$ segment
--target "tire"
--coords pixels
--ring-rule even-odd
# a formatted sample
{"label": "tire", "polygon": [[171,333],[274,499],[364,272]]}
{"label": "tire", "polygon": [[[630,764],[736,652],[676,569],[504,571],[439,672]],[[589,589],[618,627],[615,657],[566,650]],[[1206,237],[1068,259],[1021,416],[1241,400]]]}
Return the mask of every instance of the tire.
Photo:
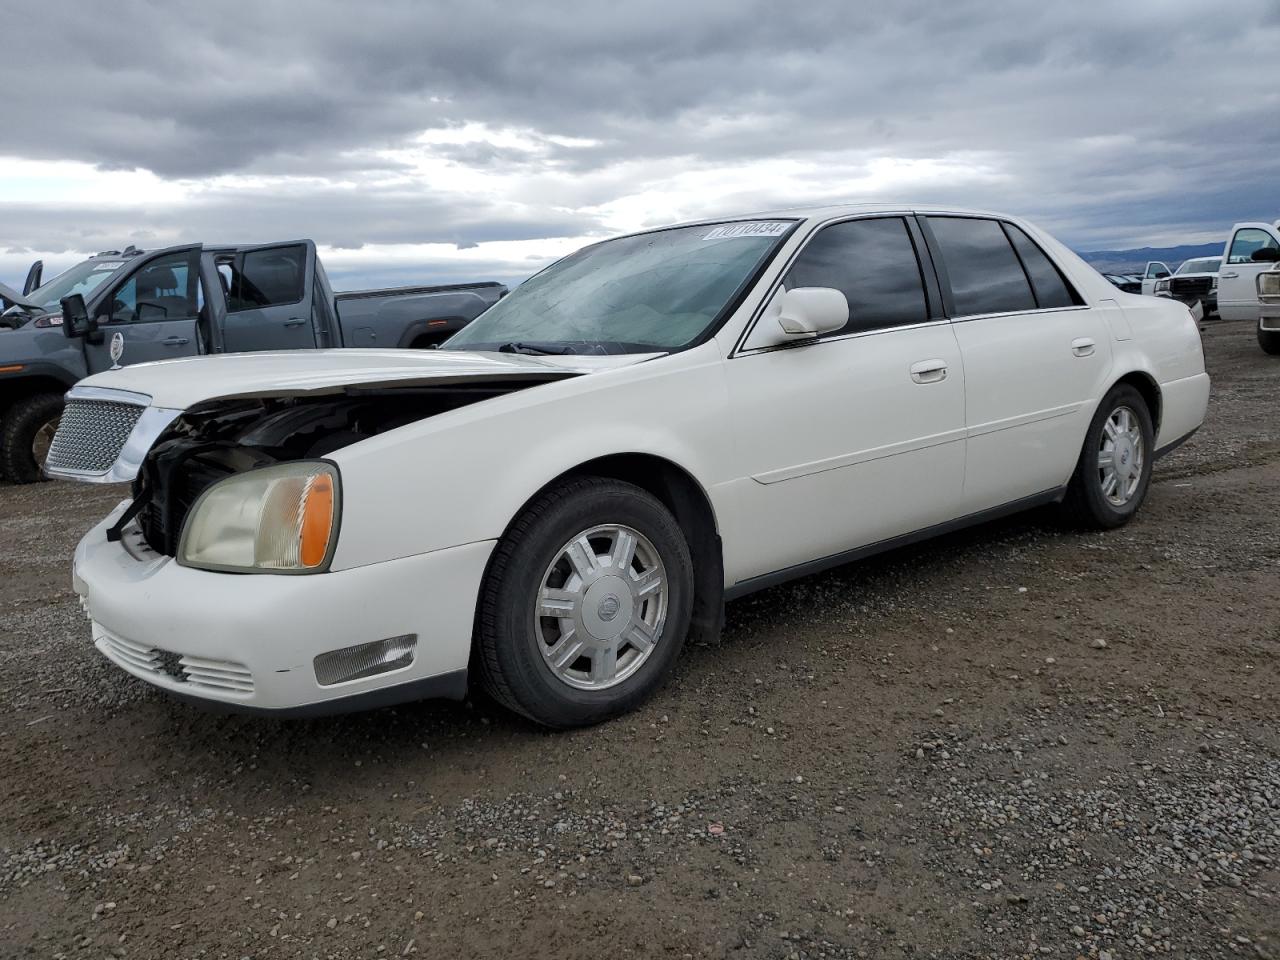
{"label": "tire", "polygon": [[[563,729],[596,724],[636,708],[660,686],[672,669],[688,633],[693,597],[693,567],[687,541],[675,518],[655,497],[635,485],[612,479],[585,477],[566,482],[541,494],[513,523],[495,549],[480,593],[473,664],[485,690],[503,706],[549,728]],[[585,536],[590,551],[576,549]],[[633,556],[630,563],[619,563],[614,557]],[[626,536],[635,541],[628,554]]]}
{"label": "tire", "polygon": [[47,453],[47,442],[51,439],[63,409],[63,396],[56,393],[39,393],[27,397],[13,404],[0,421],[0,473],[11,482],[21,484],[33,483],[45,479],[41,472],[43,454],[38,458],[33,446],[41,445]]}
{"label": "tire", "polygon": [[[1105,530],[1122,526],[1136,514],[1148,492],[1154,457],[1154,430],[1148,405],[1137,389],[1127,384],[1119,384],[1106,394],[1091,421],[1076,468],[1069,483],[1064,505],[1069,516],[1077,525],[1087,529]],[[1108,422],[1122,411],[1128,411],[1130,426],[1123,447],[1112,440],[1107,428]],[[1106,473],[1099,465],[1105,453],[1104,442],[1110,445],[1113,455],[1112,473],[1117,479],[1116,493],[1109,493],[1104,478]],[[1122,492],[1119,484],[1124,481],[1128,489]]]}
{"label": "tire", "polygon": [[1280,331],[1275,331],[1258,329],[1257,334],[1257,338],[1259,345],[1264,352],[1270,355],[1280,355]]}

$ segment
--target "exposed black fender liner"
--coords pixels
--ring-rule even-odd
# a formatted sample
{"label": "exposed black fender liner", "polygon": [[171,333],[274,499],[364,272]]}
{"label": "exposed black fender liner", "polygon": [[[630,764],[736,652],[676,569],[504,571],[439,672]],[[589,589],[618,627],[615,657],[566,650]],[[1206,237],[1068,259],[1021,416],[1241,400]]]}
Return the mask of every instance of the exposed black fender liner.
{"label": "exposed black fender liner", "polygon": [[1201,427],[1197,426],[1187,433],[1157,449],[1154,456],[1157,460],[1171,453],[1181,446],[1197,433]]}
{"label": "exposed black fender liner", "polygon": [[738,582],[725,590],[725,600],[736,599],[753,592],[863,559],[881,553],[1048,504],[1062,502],[1068,487],[1062,486],[900,536],[891,538]]}
{"label": "exposed black fender liner", "polygon": [[244,715],[288,719],[316,718],[370,710],[415,701],[438,699],[465,700],[468,687],[466,669],[382,688],[356,695],[288,708],[266,708],[198,697],[167,690],[163,691],[178,700],[211,713]]}

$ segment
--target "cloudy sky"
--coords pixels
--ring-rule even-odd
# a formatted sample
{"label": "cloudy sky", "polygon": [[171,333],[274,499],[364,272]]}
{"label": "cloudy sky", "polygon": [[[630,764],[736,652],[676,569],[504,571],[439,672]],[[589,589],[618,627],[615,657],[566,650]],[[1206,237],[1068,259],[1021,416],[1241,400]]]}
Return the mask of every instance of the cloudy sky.
{"label": "cloudy sky", "polygon": [[560,3],[529,0],[446,2],[236,2],[2,0],[4,106],[0,150],[0,280],[19,281],[35,256],[58,270],[94,249],[191,241],[254,242],[314,237],[339,285],[525,277],[548,261],[600,236],[682,219],[840,200],[897,200],[984,207],[1031,216],[1081,250],[1217,240],[1234,220],[1280,217],[1280,0],[1238,0],[1230,5],[1170,0],[996,2],[671,0]]}

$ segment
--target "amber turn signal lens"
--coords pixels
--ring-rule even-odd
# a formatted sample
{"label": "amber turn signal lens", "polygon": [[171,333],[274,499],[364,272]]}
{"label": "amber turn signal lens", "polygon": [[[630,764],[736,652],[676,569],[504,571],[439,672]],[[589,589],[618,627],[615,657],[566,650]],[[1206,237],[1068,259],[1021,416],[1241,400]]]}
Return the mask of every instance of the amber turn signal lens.
{"label": "amber turn signal lens", "polygon": [[312,478],[304,495],[300,536],[299,558],[303,567],[317,567],[323,562],[327,553],[334,519],[334,489],[332,477],[326,473],[319,473]]}

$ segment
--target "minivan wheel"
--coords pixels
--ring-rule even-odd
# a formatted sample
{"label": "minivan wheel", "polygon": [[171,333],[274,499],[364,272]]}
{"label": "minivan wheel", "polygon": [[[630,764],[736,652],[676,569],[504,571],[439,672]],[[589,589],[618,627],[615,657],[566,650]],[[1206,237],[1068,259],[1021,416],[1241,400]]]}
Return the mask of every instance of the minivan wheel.
{"label": "minivan wheel", "polygon": [[673,667],[688,631],[693,595],[693,566],[685,536],[673,516],[660,501],[639,487],[614,479],[586,477],[564,483],[539,496],[517,519],[495,549],[481,593],[477,619],[474,663],[485,690],[502,705],[548,727],[565,728],[594,724],[633,709],[657,689]]}
{"label": "minivan wheel", "polygon": [[1119,384],[1104,397],[1090,425],[1076,469],[1069,484],[1065,504],[1070,515],[1082,526],[1097,529],[1111,529],[1127,523],[1141,506],[1149,487],[1154,451],[1154,431],[1148,406],[1141,394],[1129,384]]}
{"label": "minivan wheel", "polygon": [[1269,355],[1280,355],[1280,331],[1275,331],[1258,329],[1257,334],[1257,340],[1262,350]]}
{"label": "minivan wheel", "polygon": [[56,393],[40,393],[25,398],[15,403],[4,415],[0,425],[0,471],[6,479],[19,484],[32,483],[44,479],[41,470],[60,419],[63,408],[63,397]]}

